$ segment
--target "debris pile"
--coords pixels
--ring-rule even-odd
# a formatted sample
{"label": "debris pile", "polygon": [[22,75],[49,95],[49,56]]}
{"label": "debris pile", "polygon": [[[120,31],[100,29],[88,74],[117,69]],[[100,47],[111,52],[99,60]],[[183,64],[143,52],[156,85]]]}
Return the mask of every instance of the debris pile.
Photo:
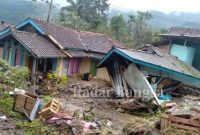
{"label": "debris pile", "polygon": [[114,95],[114,91],[112,87],[106,86],[104,84],[104,86],[93,84],[86,83],[88,84],[80,83],[77,83],[69,85],[68,90],[72,92],[78,96],[82,96],[85,97],[83,96],[98,97],[113,97]]}
{"label": "debris pile", "polygon": [[175,57],[156,48],[152,46],[148,45],[141,50],[135,50],[118,48],[114,48],[99,62],[99,67],[106,67],[109,73],[113,87],[115,92],[118,97],[128,98],[132,97],[141,99],[144,101],[150,102],[153,100],[157,106],[161,106],[165,102],[171,100],[171,94],[174,94],[173,91],[180,87],[179,86],[183,84],[186,86],[191,86],[196,87],[200,85],[200,72],[193,67],[183,62]]}
{"label": "debris pile", "polygon": [[199,97],[189,96],[185,96],[181,98],[178,98],[177,104],[173,106],[169,109],[165,113],[161,115],[161,130],[164,130],[170,127],[182,129],[191,131],[198,132],[200,131],[200,101]]}
{"label": "debris pile", "polygon": [[98,98],[96,97],[105,98],[103,97],[108,98],[116,97],[114,90],[112,87],[111,83],[107,81],[103,80],[93,79],[89,81],[84,81],[76,79],[71,78],[68,80],[68,84],[66,88],[59,91],[61,92],[58,95],[61,93],[65,95],[73,95],[75,97],[91,97]]}

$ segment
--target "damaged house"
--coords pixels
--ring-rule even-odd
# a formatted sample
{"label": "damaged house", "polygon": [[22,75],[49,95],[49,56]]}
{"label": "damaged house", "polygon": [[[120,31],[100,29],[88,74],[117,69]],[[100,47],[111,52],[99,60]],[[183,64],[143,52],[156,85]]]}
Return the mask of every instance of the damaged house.
{"label": "damaged house", "polygon": [[[0,31],[1,31],[7,27],[10,26],[12,27],[12,25],[4,21],[0,21]],[[3,56],[3,52],[4,48],[3,49],[3,44],[4,43],[0,42],[0,58],[4,57]]]}
{"label": "damaged house", "polygon": [[181,60],[190,65],[191,65],[197,69],[200,70],[200,29],[184,28],[180,28],[172,27],[168,32],[163,34],[159,34],[162,38],[163,36],[163,42],[159,44],[158,44],[155,46],[177,57]]}
{"label": "damaged house", "polygon": [[29,68],[30,72],[34,73],[39,71],[44,73],[48,71],[56,71],[63,74],[69,75],[90,73],[92,76],[103,79],[109,79],[108,74],[106,69],[104,68],[97,69],[97,64],[102,57],[113,47],[122,47],[121,44],[102,34],[89,32],[78,32],[74,30],[61,26],[42,21],[35,19],[28,18],[20,23],[13,27],[8,27],[3,29],[0,33],[0,40],[2,48],[3,48],[2,57],[4,59],[12,66],[25,66]]}
{"label": "damaged house", "polygon": [[[159,105],[160,103],[157,93],[161,93],[161,90],[171,90],[167,86],[174,83],[176,88],[180,84],[195,85],[200,86],[200,72],[194,68],[190,65],[183,62],[172,55],[166,53],[155,47],[148,45],[142,50],[131,50],[119,48],[114,48],[108,53],[106,55],[99,63],[99,67],[106,67],[108,71],[114,88],[116,92],[117,96],[121,97],[138,96],[145,98],[154,97]],[[135,95],[130,95],[131,90]]]}

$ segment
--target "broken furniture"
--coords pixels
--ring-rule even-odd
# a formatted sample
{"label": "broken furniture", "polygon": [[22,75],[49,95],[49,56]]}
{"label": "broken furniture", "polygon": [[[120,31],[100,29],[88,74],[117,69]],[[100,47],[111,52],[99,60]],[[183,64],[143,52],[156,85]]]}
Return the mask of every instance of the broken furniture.
{"label": "broken furniture", "polygon": [[161,130],[163,130],[167,128],[171,127],[187,130],[191,131],[198,132],[200,131],[200,121],[198,120],[186,118],[183,118],[179,116],[174,116],[170,114],[162,114],[161,117]]}
{"label": "broken furniture", "polygon": [[21,113],[26,115],[31,121],[35,118],[38,107],[40,103],[41,102],[39,98],[37,98],[37,96],[27,93],[25,94],[19,94],[15,95],[13,110]]}
{"label": "broken furniture", "polygon": [[41,118],[46,120],[51,118],[56,114],[59,112],[60,106],[59,102],[56,100],[54,99],[52,100],[45,105],[44,109],[42,109],[39,113],[39,114]]}

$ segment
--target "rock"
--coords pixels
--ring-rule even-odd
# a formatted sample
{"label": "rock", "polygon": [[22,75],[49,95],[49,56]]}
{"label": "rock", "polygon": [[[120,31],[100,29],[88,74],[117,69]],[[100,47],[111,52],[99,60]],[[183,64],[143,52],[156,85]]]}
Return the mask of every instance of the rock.
{"label": "rock", "polygon": [[0,123],[2,121],[6,121],[7,119],[5,115],[0,117]]}

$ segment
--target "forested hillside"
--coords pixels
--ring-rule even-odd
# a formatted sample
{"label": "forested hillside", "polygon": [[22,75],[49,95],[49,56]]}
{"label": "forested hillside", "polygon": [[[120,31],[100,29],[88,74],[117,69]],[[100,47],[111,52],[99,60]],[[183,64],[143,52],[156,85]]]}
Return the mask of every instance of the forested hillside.
{"label": "forested hillside", "polygon": [[[170,13],[168,14],[157,11],[149,11],[152,15],[153,18],[147,22],[153,29],[158,29],[160,28],[167,29],[170,27],[175,27],[173,26],[180,27],[185,27],[196,28],[200,28],[200,13],[184,13],[176,12]],[[126,20],[128,20],[128,16],[132,14],[136,14],[136,11],[130,10],[125,9],[113,6],[110,7],[109,15],[110,17],[121,14],[125,17]]]}
{"label": "forested hillside", "polygon": [[[32,0],[0,0],[0,20],[4,20],[9,22],[12,23],[17,23],[25,18],[30,17],[35,17],[41,19],[45,19],[47,18],[48,6],[47,4],[40,2],[32,2]],[[156,29],[161,28],[165,28],[165,29],[173,26],[184,27],[200,28],[200,13],[174,13],[166,14],[161,12],[155,11],[151,11],[151,13],[153,17],[148,23],[151,27]],[[123,14],[126,20],[130,14],[135,14],[136,12],[137,11],[133,11],[124,9],[118,7],[110,6],[110,9],[108,14],[110,19],[113,16],[121,14]],[[52,20],[54,21],[58,19],[59,15],[59,7],[54,7],[52,11],[51,21]]]}
{"label": "forested hillside", "polygon": [[[48,6],[46,3],[38,2],[33,2],[30,0],[0,0],[0,20],[3,20],[14,24],[19,22],[24,19],[28,17],[35,17],[41,19],[46,19],[47,17],[48,10]],[[58,11],[60,11],[56,8],[53,8],[52,13],[53,14],[51,18],[52,19],[57,19],[58,17]]]}

